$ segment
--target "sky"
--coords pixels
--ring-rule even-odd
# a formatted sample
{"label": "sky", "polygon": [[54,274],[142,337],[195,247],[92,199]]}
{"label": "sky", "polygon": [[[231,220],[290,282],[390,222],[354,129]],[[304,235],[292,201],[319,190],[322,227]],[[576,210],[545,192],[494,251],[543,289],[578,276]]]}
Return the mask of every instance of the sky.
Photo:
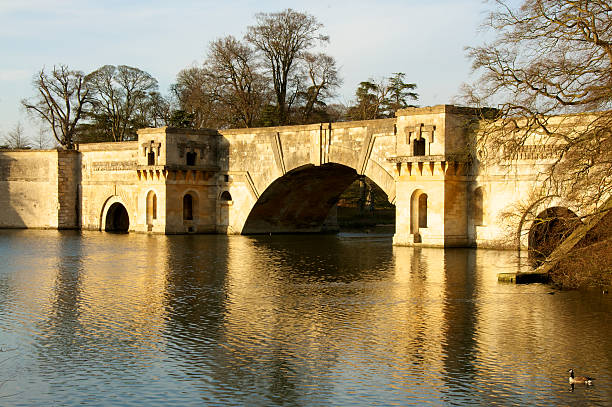
{"label": "sky", "polygon": [[88,73],[105,64],[134,66],[149,73],[159,81],[160,91],[165,95],[181,69],[202,63],[211,40],[228,35],[242,38],[257,12],[276,12],[288,8],[312,14],[325,26],[323,32],[330,36],[330,42],[321,50],[336,58],[343,81],[337,100],[348,105],[360,81],[387,77],[396,72],[405,72],[407,81],[416,83],[420,97],[416,104],[423,106],[451,103],[459,91],[461,84],[470,80],[471,68],[464,48],[481,44],[485,40],[479,29],[489,7],[483,0],[313,0],[307,2],[293,1],[243,0],[239,1],[177,0],[110,0],[100,1],[78,0],[0,0],[0,138],[20,122],[31,136],[40,125],[23,110],[19,101],[35,95],[31,79],[41,68],[61,64]]}

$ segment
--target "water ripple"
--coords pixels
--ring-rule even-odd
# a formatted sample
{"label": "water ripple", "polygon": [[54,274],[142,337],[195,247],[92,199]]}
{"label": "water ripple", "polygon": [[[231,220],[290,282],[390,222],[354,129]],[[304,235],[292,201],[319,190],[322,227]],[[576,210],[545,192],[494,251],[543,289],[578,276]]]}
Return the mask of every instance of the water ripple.
{"label": "water ripple", "polygon": [[[608,405],[612,395],[612,344],[609,336],[612,301],[596,293],[554,292],[542,285],[521,286],[499,285],[494,276],[501,269],[516,267],[512,252],[393,248],[388,238],[362,239],[352,236],[308,236],[258,237],[116,235],[45,231],[0,231],[0,326],[0,395],[5,405],[273,405]],[[597,377],[596,386],[569,389],[566,374],[568,367]],[[590,349],[575,346],[576,338],[585,338]]]}

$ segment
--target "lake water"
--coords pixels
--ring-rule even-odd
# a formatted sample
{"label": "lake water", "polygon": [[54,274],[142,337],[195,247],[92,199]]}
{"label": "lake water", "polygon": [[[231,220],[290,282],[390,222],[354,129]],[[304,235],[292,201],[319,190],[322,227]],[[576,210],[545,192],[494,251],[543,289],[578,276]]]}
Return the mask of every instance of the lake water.
{"label": "lake water", "polygon": [[[515,253],[503,251],[393,247],[388,236],[349,234],[317,236],[158,236],[46,231],[2,231],[0,236],[0,405],[14,406],[71,405],[153,406],[170,405],[412,405],[612,405],[612,296],[596,292],[556,291],[545,285],[513,285],[497,283],[496,273],[517,271]],[[596,377],[595,386],[569,388],[568,368]]]}

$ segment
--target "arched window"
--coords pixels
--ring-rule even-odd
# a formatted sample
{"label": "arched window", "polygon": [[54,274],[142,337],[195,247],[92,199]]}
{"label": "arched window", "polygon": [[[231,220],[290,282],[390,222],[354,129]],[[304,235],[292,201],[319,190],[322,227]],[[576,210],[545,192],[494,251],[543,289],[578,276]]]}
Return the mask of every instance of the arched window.
{"label": "arched window", "polygon": [[221,194],[220,199],[222,201],[232,201],[232,197],[229,191],[225,191]]}
{"label": "arched window", "polygon": [[153,220],[157,219],[157,199],[156,195],[154,191],[150,191],[147,195],[147,203],[146,208],[147,218],[147,222],[148,226],[153,224]]}
{"label": "arched window", "polygon": [[419,228],[427,228],[427,194],[422,193],[419,197],[418,204],[418,224]]}
{"label": "arched window", "polygon": [[183,198],[183,219],[186,220],[193,220],[193,198],[191,194],[186,194]]}
{"label": "arched window", "polygon": [[149,165],[155,165],[155,152],[152,151],[147,154],[148,164]]}
{"label": "arched window", "polygon": [[426,193],[419,189],[412,192],[410,210],[410,232],[414,235],[415,243],[421,243],[421,239],[420,228],[427,228],[427,203],[428,197]]}
{"label": "arched window", "polygon": [[484,221],[483,198],[483,191],[482,187],[479,187],[474,190],[473,203],[473,213],[474,225],[479,226],[484,225]]}

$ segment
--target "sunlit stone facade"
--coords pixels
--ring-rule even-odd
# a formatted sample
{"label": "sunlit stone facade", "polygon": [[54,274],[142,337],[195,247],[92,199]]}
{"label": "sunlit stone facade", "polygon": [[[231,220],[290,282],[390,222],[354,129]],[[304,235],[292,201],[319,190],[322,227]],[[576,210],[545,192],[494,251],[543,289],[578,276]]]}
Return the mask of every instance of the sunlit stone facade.
{"label": "sunlit stone facade", "polygon": [[440,105],[432,107],[403,109],[397,112],[396,118],[364,121],[248,129],[198,130],[163,127],[138,130],[138,140],[130,142],[82,144],[74,151],[0,151],[0,228],[68,228],[165,234],[208,233],[226,234],[316,232],[333,227],[335,205],[340,194],[358,177],[365,176],[378,184],[396,206],[395,245],[462,247],[471,246],[512,246],[508,239],[515,225],[502,215],[540,186],[536,178],[547,161],[538,155],[526,155],[510,166],[490,165],[479,161],[475,149],[478,118],[474,109]]}

